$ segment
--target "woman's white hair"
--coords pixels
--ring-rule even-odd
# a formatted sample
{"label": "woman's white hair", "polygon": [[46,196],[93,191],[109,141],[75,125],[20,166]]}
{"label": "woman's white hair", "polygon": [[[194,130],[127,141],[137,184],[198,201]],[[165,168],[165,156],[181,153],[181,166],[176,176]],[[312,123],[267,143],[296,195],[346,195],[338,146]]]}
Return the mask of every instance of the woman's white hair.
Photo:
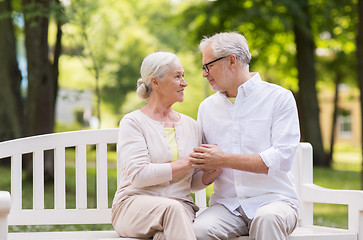
{"label": "woman's white hair", "polygon": [[140,98],[144,99],[148,99],[152,90],[151,79],[153,77],[155,77],[161,81],[164,77],[171,64],[178,60],[179,61],[178,57],[174,54],[169,52],[156,52],[150,54],[144,58],[140,70],[141,78],[138,79],[137,84],[137,93]]}
{"label": "woman's white hair", "polygon": [[234,54],[240,62],[248,67],[251,60],[251,55],[246,38],[242,34],[235,32],[226,32],[222,33],[217,33],[210,37],[204,37],[201,42],[199,46],[200,51],[203,52],[205,48],[211,44],[214,56],[217,58]]}

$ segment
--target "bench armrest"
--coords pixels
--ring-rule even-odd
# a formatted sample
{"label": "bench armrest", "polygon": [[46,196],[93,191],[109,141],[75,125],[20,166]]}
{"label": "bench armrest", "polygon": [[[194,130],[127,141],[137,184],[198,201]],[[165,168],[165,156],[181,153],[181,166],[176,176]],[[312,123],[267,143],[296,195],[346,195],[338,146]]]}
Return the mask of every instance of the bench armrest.
{"label": "bench armrest", "polygon": [[303,184],[302,191],[303,200],[305,201],[323,203],[355,205],[363,210],[363,191],[359,190],[345,190],[331,189],[322,187],[315,184]]}
{"label": "bench armrest", "polygon": [[343,190],[331,189],[322,187],[315,184],[306,184],[301,185],[301,190],[302,192],[301,197],[303,202],[320,203],[335,204],[339,204],[348,205],[348,220],[349,230],[356,232],[358,232],[360,237],[363,233],[363,191],[357,190]]}
{"label": "bench armrest", "polygon": [[5,240],[7,239],[8,231],[8,227],[7,218],[10,211],[11,205],[11,200],[10,193],[6,191],[0,191],[0,239],[4,239]]}

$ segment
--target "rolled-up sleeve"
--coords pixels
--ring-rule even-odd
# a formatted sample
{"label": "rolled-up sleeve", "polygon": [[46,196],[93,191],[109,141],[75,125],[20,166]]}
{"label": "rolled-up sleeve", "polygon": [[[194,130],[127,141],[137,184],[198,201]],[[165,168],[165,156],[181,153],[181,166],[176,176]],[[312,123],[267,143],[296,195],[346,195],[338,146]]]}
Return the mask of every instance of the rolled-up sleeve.
{"label": "rolled-up sleeve", "polygon": [[286,91],[286,93],[281,96],[279,104],[276,105],[276,110],[273,112],[275,113],[272,120],[271,139],[271,147],[259,153],[259,154],[266,165],[269,168],[268,175],[274,175],[278,172],[282,172],[286,173],[291,169],[297,147],[300,140],[300,133],[299,122],[296,104],[294,97],[290,91]]}

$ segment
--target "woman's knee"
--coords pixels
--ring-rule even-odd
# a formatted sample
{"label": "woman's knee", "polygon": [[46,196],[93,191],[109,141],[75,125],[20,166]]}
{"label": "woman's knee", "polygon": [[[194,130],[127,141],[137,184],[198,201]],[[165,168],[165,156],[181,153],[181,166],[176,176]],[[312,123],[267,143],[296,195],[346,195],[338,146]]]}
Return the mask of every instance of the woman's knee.
{"label": "woman's knee", "polygon": [[164,204],[165,204],[165,207],[166,211],[172,212],[178,214],[183,213],[185,212],[185,208],[184,207],[179,201],[172,199],[167,199]]}

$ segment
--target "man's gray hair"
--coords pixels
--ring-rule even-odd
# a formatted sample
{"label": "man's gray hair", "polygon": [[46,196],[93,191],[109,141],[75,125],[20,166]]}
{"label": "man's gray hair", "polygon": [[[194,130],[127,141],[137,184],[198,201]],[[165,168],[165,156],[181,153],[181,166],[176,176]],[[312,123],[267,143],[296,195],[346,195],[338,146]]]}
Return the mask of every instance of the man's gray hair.
{"label": "man's gray hair", "polygon": [[211,44],[212,49],[215,57],[217,58],[234,54],[242,65],[246,65],[248,67],[251,59],[251,55],[246,38],[242,34],[235,32],[226,32],[222,33],[217,33],[210,37],[204,37],[200,43],[199,48],[202,53],[205,48]]}

